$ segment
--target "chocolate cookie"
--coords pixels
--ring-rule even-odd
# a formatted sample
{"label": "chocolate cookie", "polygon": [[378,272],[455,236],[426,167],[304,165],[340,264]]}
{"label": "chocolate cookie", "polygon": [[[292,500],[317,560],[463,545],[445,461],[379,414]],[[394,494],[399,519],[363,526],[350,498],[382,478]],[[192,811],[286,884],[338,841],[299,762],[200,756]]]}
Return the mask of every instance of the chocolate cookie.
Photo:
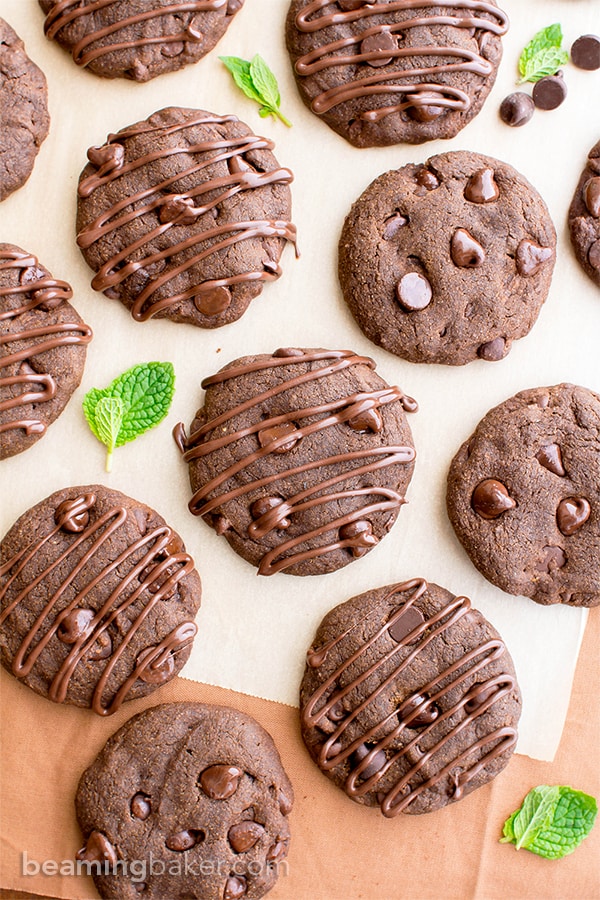
{"label": "chocolate cookie", "polygon": [[77,858],[88,863],[101,897],[121,900],[191,898],[206,900],[237,900],[261,897],[275,885],[279,866],[287,855],[290,835],[288,821],[294,794],[271,736],[251,717],[228,707],[189,703],[174,703],[154,707],[133,717],[110,738],[94,763],[82,775],[76,797],[77,818],[86,841]]}
{"label": "chocolate cookie", "polygon": [[0,243],[0,460],[12,456],[28,448],[44,435],[48,427],[61,413],[81,380],[88,345],[93,333],[68,302],[73,291],[67,282],[54,279],[48,270],[40,264],[35,256],[11,244]]}
{"label": "chocolate cookie", "polygon": [[568,384],[523,391],[489,411],[453,459],[448,478],[447,507],[452,526],[475,566],[489,581],[511,594],[528,596],[540,604],[562,603],[587,607],[600,605],[600,396],[585,388]]}
{"label": "chocolate cookie", "polygon": [[138,0],[78,0],[38,0],[46,16],[44,30],[47,37],[55,40],[71,54],[76,64],[106,78],[123,77],[143,83],[162,73],[173,71],[197,61],[210,51],[225,33],[233,17],[243,5],[244,0]]}
{"label": "chocolate cookie", "polygon": [[439,3],[398,0],[383,3],[370,0],[292,0],[287,19],[287,44],[301,96],[306,105],[335,131],[357,147],[389,145],[402,142],[415,143],[455,136],[480,110],[494,82],[502,53],[501,37],[508,29],[508,17],[492,2]]}
{"label": "chocolate cookie", "polygon": [[266,281],[277,279],[282,273],[278,263],[286,241],[295,242],[295,228],[289,221],[291,202],[289,185],[293,176],[288,169],[280,168],[272,153],[273,143],[256,135],[234,116],[218,116],[205,111],[172,107],[154,113],[150,118],[108,136],[106,144],[88,150],[89,161],[80,178],[78,190],[77,241],[89,266],[97,273],[91,286],[126,305],[136,322],[159,316],[211,329],[238,320]]}
{"label": "chocolate cookie", "polygon": [[430,158],[425,165],[412,164],[380,176],[364,191],[346,218],[339,245],[339,276],[344,298],[363,332],[372,341],[408,361],[462,365],[478,358],[494,362],[508,355],[512,341],[529,333],[548,294],[555,260],[556,235],[547,207],[535,189],[512,167],[493,158],[466,151],[455,151]]}
{"label": "chocolate cookie", "polygon": [[589,153],[586,166],[578,183],[568,214],[568,221],[572,245],[579,263],[596,284],[600,287],[600,140]]}
{"label": "chocolate cookie", "polygon": [[102,716],[113,713],[123,701],[145,696],[177,674],[188,658],[197,628],[193,620],[200,605],[200,579],[179,535],[152,509],[116,491],[97,485],[61,489],[31,509],[18,520],[0,544],[0,650],[2,666],[38,693],[54,701],[89,707]]}
{"label": "chocolate cookie", "polygon": [[7,22],[0,18],[0,155],[0,202],[24,184],[31,174],[40,146],[48,134],[50,123],[47,101],[47,83],[43,72],[27,56],[23,43]]}
{"label": "chocolate cookie", "polygon": [[394,524],[413,472],[414,448],[404,410],[414,411],[418,406],[397,387],[389,387],[374,371],[374,361],[351,352],[286,348],[272,353],[238,359],[201,383],[206,390],[204,406],[198,410],[187,438],[181,424],[176,427],[174,437],[189,466],[193,496],[188,507],[226,538],[235,551],[258,568],[259,574],[268,575],[283,570],[296,575],[320,574],[336,570],[372,549]]}
{"label": "chocolate cookie", "polygon": [[300,691],[302,736],[312,757],[322,771],[353,800],[367,806],[378,806],[385,817],[431,812],[457,800],[493,779],[507,764],[515,748],[521,703],[512,660],[497,632],[468,601],[420,578],[364,593],[335,608],[323,619],[309,653]]}

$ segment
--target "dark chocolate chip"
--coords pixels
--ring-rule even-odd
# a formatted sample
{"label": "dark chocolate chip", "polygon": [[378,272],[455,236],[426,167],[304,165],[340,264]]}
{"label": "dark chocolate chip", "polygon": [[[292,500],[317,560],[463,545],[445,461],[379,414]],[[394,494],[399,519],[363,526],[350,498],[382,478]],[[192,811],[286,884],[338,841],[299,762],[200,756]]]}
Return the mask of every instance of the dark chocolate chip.
{"label": "dark chocolate chip", "polygon": [[440,184],[439,180],[433,172],[425,167],[423,167],[417,172],[416,181],[418,185],[425,187],[427,191],[435,190]]}
{"label": "dark chocolate chip", "polygon": [[498,361],[504,358],[507,353],[507,343],[505,337],[498,337],[479,346],[477,353],[480,358],[486,361]]}
{"label": "dark chocolate chip", "polygon": [[483,684],[477,686],[475,689],[471,688],[469,692],[469,698],[465,704],[464,709],[467,714],[471,714],[481,707],[484,703],[498,691],[498,685],[487,685]]}
{"label": "dark chocolate chip", "polygon": [[514,92],[507,96],[502,102],[500,108],[500,117],[504,123],[512,127],[519,127],[529,122],[533,115],[535,108],[535,104],[532,98],[527,94],[523,92]]}
{"label": "dark chocolate chip", "polygon": [[194,211],[194,201],[190,198],[177,195],[169,195],[165,199],[160,208],[159,213],[160,222],[164,224],[176,221],[178,225],[191,224],[196,221],[196,214]]}
{"label": "dark chocolate chip", "polygon": [[151,800],[149,796],[138,791],[133,797],[130,803],[130,809],[132,816],[138,819],[143,820],[147,819],[151,813]]}
{"label": "dark chocolate chip", "polygon": [[409,312],[421,310],[427,307],[431,301],[433,296],[431,286],[428,280],[423,276],[414,272],[410,272],[402,277],[396,287],[397,299],[401,306]]}
{"label": "dark chocolate chip", "polygon": [[343,525],[339,530],[340,539],[344,541],[350,540],[354,543],[348,548],[352,553],[353,557],[357,558],[362,556],[378,542],[378,538],[372,533],[372,524],[366,520],[359,520]]}
{"label": "dark chocolate chip", "polygon": [[256,822],[246,820],[231,826],[228,832],[228,841],[234,852],[239,853],[245,852],[252,848],[261,838],[265,830],[263,826]]}
{"label": "dark chocolate chip", "polygon": [[[287,435],[291,435],[298,431],[297,427],[291,422],[283,422],[283,423],[260,430],[257,435],[259,443],[263,448],[269,445]],[[281,454],[291,450],[297,443],[300,439],[300,436],[292,437],[273,450],[274,453]]]}
{"label": "dark chocolate chip", "polygon": [[[414,120],[423,123],[427,123],[433,121],[441,116],[446,110],[445,106],[436,105],[436,102],[428,103],[422,103],[422,99],[435,101],[439,101],[440,94],[433,91],[422,91],[413,96],[413,104],[408,110],[409,116]],[[415,103],[416,100],[420,101]]]}
{"label": "dark chocolate chip", "polygon": [[591,508],[587,499],[578,497],[569,497],[561,501],[558,506],[556,515],[558,527],[562,534],[566,536],[571,536],[581,528],[589,518],[591,513]]}
{"label": "dark chocolate chip", "polygon": [[562,460],[562,454],[559,444],[548,444],[541,448],[536,455],[536,458],[540,464],[554,474],[562,477],[566,475]]}
{"label": "dark chocolate chip", "polygon": [[596,269],[600,270],[600,240],[596,240],[591,246],[588,252],[588,259],[591,266]]}
{"label": "dark chocolate chip", "polygon": [[238,900],[246,894],[247,890],[247,884],[246,879],[242,876],[237,876],[233,875],[228,877],[226,883],[223,895],[223,900]]}
{"label": "dark chocolate chip", "polygon": [[[373,756],[365,768],[361,771],[360,775],[361,779],[365,780],[376,774],[385,766],[387,759],[385,752],[379,749]],[[366,743],[359,745],[352,755],[351,759],[354,767],[358,767],[362,760],[372,751],[373,747]]]}
{"label": "dark chocolate chip", "polygon": [[198,311],[207,316],[215,316],[225,311],[231,305],[232,299],[230,290],[224,286],[219,286],[209,290],[202,291],[195,295],[194,300],[194,304]]}
{"label": "dark chocolate chip", "polygon": [[205,794],[212,799],[217,799],[221,800],[226,799],[234,794],[238,787],[239,781],[243,773],[238,767],[218,764],[207,768],[200,774],[200,784]]}
{"label": "dark chocolate chip", "polygon": [[390,618],[395,620],[388,626],[388,634],[396,643],[403,643],[407,635],[424,623],[424,618],[420,610],[413,606],[410,606],[403,609],[399,616],[396,610]]}
{"label": "dark chocolate chip", "polygon": [[106,836],[102,832],[96,831],[92,831],[89,836],[84,847],[77,852],[76,858],[83,861],[107,863],[113,868],[117,861],[117,857],[116,850]]}
{"label": "dark chocolate chip", "polygon": [[398,213],[386,219],[384,224],[383,239],[387,241],[391,240],[398,232],[402,227],[408,224],[408,218],[400,213]]}
{"label": "dark chocolate chip", "polygon": [[347,421],[348,426],[353,430],[359,433],[368,433],[366,432],[376,433],[380,432],[383,426],[383,421],[381,415],[377,409],[373,408],[358,414]]}
{"label": "dark chocolate chip", "polygon": [[[273,509],[279,506],[284,502],[282,498],[274,496],[269,497],[260,498],[252,503],[250,509],[251,516],[256,520]],[[290,520],[285,517],[278,520],[276,527],[280,529],[287,529],[290,524]]]}
{"label": "dark chocolate chip", "polygon": [[563,78],[558,75],[553,75],[549,76],[545,76],[535,83],[532,93],[533,101],[536,107],[543,110],[552,110],[560,106],[565,99],[567,94],[567,87]]}
{"label": "dark chocolate chip", "polygon": [[451,241],[451,256],[453,261],[458,267],[471,268],[479,267],[485,261],[485,251],[472,235],[466,229],[460,228],[454,232]]}
{"label": "dark chocolate chip", "polygon": [[570,55],[572,63],[579,68],[591,71],[596,70],[600,68],[600,37],[592,34],[586,34],[578,38],[571,46]]}
{"label": "dark chocolate chip", "polygon": [[541,558],[536,562],[535,567],[536,571],[544,573],[548,573],[561,568],[566,564],[567,558],[562,548],[557,546],[548,545],[543,547]]}
{"label": "dark chocolate chip", "polygon": [[600,176],[594,176],[585,185],[583,189],[583,198],[588,211],[595,218],[600,218]]}
{"label": "dark chocolate chip", "polygon": [[474,173],[469,180],[465,189],[464,194],[465,198],[471,202],[481,204],[493,202],[498,199],[500,192],[494,176],[494,170],[490,168],[483,168]]}
{"label": "dark chocolate chip", "polygon": [[86,635],[90,630],[90,625],[91,621],[94,617],[94,612],[89,609],[75,607],[61,620],[57,630],[57,637],[64,643],[69,644],[73,644]]}
{"label": "dark chocolate chip", "polygon": [[167,837],[165,843],[168,849],[177,852],[184,852],[189,849],[200,843],[205,839],[205,835],[204,831],[196,829],[191,829],[178,832]]}
{"label": "dark chocolate chip", "polygon": [[415,710],[429,699],[426,695],[416,694],[404,701],[398,709],[398,720],[409,728],[421,728],[433,723],[438,718],[440,711],[438,706],[432,702],[428,703],[415,717],[411,717]]}
{"label": "dark chocolate chip", "polygon": [[[367,36],[361,43],[360,48],[360,54],[374,53],[372,52],[387,54],[398,49],[397,38],[387,30]],[[369,65],[373,67],[382,67],[392,62],[393,56],[383,55],[364,61]]]}
{"label": "dark chocolate chip", "polygon": [[471,505],[474,511],[480,516],[485,519],[495,519],[516,506],[515,501],[511,498],[507,489],[503,484],[495,479],[486,479],[477,486],[473,492],[471,500]]}
{"label": "dark chocolate chip", "polygon": [[553,249],[544,247],[524,238],[519,244],[517,248],[516,259],[516,267],[518,272],[521,276],[528,277],[535,275],[541,268],[541,267],[553,257]]}

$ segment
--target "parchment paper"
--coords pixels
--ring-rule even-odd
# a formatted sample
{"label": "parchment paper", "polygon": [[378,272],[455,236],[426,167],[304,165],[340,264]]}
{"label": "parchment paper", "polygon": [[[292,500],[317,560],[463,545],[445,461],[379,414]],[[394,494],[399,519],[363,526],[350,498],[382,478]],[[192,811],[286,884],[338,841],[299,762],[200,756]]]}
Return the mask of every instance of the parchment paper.
{"label": "parchment paper", "polygon": [[[284,46],[283,28],[288,0],[248,0],[214,53],[196,65],[144,84],[103,80],[76,68],[68,55],[43,37],[43,15],[35,0],[0,0],[0,13],[24,39],[28,53],[48,75],[52,126],[28,184],[0,205],[0,238],[34,252],[56,277],[68,280],[74,287],[74,304],[94,332],[82,385],[61,417],[34,448],[0,464],[0,530],[3,534],[21,512],[63,486],[105,482],[155,507],[180,533],[196,561],[205,588],[195,649],[183,673],[187,678],[294,705],[305,654],[320,618],[333,606],[369,588],[420,575],[466,596],[499,628],[514,658],[524,698],[518,752],[548,761],[554,757],[562,730],[587,613],[577,609],[545,608],[495,589],[478,574],[457,541],[445,515],[445,478],[452,455],[489,408],[524,388],[570,381],[600,391],[600,293],[576,264],[568,240],[565,214],[587,154],[600,135],[600,75],[566,67],[569,95],[562,107],[551,113],[538,112],[527,126],[512,130],[500,122],[497,111],[502,98],[515,88],[517,58],[523,46],[541,26],[562,21],[566,48],[582,33],[600,32],[600,5],[592,0],[502,0],[512,21],[497,82],[480,115],[451,141],[368,150],[355,150],[315,118],[299,101]],[[189,423],[202,400],[201,379],[245,353],[272,351],[281,346],[348,348],[375,357],[380,375],[418,400],[421,410],[410,419],[419,456],[408,499],[391,534],[372,552],[340,572],[312,578],[260,577],[202,522],[188,514],[188,475],[169,433],[177,422]],[[102,144],[108,134],[170,104],[202,108],[221,114],[235,113],[258,132],[274,139],[279,162],[295,172],[293,218],[298,227],[300,260],[287,247],[283,259],[284,276],[266,288],[239,322],[212,332],[158,320],[137,325],[123,307],[90,289],[91,274],[74,242],[75,188],[89,146]],[[550,295],[530,336],[515,343],[507,359],[494,364],[476,362],[464,367],[416,366],[382,351],[364,338],[343,303],[336,275],[338,238],[345,215],[362,190],[380,173],[452,148],[475,150],[510,162],[538,188],[549,207],[559,233],[558,259]],[[178,386],[169,418],[155,430],[116,452],[112,475],[104,473],[104,451],[86,428],[80,402],[89,387],[103,387],[132,364],[155,359],[174,362]],[[294,126],[259,118],[256,105],[241,95],[218,59],[218,54],[250,58],[260,51],[280,80],[283,110]]]}

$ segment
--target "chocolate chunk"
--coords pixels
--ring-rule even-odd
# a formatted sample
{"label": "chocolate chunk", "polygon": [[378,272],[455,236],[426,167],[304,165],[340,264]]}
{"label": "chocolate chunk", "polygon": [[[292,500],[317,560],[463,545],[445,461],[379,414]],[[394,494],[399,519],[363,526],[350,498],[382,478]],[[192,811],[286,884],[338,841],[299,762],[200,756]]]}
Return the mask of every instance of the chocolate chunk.
{"label": "chocolate chunk", "polygon": [[591,246],[588,253],[588,261],[594,270],[600,271],[600,239],[594,242]]}
{"label": "chocolate chunk", "polygon": [[529,122],[533,115],[535,108],[535,104],[531,96],[521,91],[509,94],[502,102],[500,108],[500,117],[504,123],[512,127],[519,127]]}
{"label": "chocolate chunk", "polygon": [[247,884],[246,879],[242,876],[238,876],[232,875],[227,878],[223,895],[223,900],[238,900],[246,894],[247,890]]}
{"label": "chocolate chunk", "polygon": [[464,192],[465,199],[471,202],[481,204],[493,202],[497,200],[500,194],[499,188],[495,179],[493,169],[487,167],[479,170],[473,174],[467,183]]}
{"label": "chocolate chunk", "polygon": [[533,102],[538,109],[547,110],[552,110],[560,106],[567,96],[567,87],[563,77],[556,75],[545,76],[535,83],[533,89],[532,94]]}
{"label": "chocolate chunk", "polygon": [[596,70],[600,68],[600,37],[592,34],[581,35],[572,45],[570,52],[570,57],[573,64],[579,68],[586,70]]}
{"label": "chocolate chunk", "polygon": [[454,232],[451,242],[451,254],[453,262],[459,267],[468,268],[474,268],[482,265],[485,259],[485,251],[472,235],[466,229],[460,228]]}
{"label": "chocolate chunk", "polygon": [[424,621],[423,615],[417,607],[410,605],[398,616],[396,611],[393,615],[394,620],[388,628],[388,633],[391,638],[398,643],[402,643],[408,635],[415,629],[422,625]]}
{"label": "chocolate chunk", "polygon": [[371,522],[364,520],[357,520],[349,523],[341,527],[339,531],[339,536],[342,541],[352,541],[351,547],[347,548],[351,550],[353,557],[357,558],[362,556],[378,542],[378,538],[374,535]]}
{"label": "chocolate chunk", "polygon": [[486,685],[476,686],[474,693],[472,688],[469,692],[469,698],[464,706],[464,710],[467,715],[469,715],[481,708],[499,689],[499,685]]}
{"label": "chocolate chunk", "polygon": [[194,304],[199,312],[207,316],[215,316],[225,311],[231,305],[232,299],[231,291],[227,287],[221,286],[206,291],[202,291],[194,296]]}
{"label": "chocolate chunk", "polygon": [[562,534],[566,536],[571,536],[577,532],[587,521],[591,514],[591,506],[587,499],[579,497],[569,497],[561,501],[558,506],[556,515],[558,527]]}
{"label": "chocolate chunk", "polygon": [[76,855],[77,859],[82,861],[108,863],[113,868],[117,861],[117,855],[114,847],[104,833],[94,830],[90,834],[84,847],[79,850]]}
{"label": "chocolate chunk", "polygon": [[72,644],[76,642],[90,631],[90,624],[94,616],[93,610],[75,607],[65,616],[61,618],[57,631],[58,638],[65,643]]}
{"label": "chocolate chunk", "polygon": [[401,306],[408,312],[421,310],[427,307],[431,302],[433,295],[431,286],[426,277],[414,272],[410,272],[402,277],[398,283],[396,288],[397,298]]}
{"label": "chocolate chunk", "polygon": [[477,486],[474,491],[471,500],[471,505],[473,509],[481,518],[488,519],[495,519],[502,515],[509,510],[516,507],[516,502],[511,498],[507,489],[503,484],[495,479],[486,479]]}
{"label": "chocolate chunk", "polygon": [[354,431],[361,433],[365,433],[369,432],[375,434],[380,432],[383,426],[383,421],[381,415],[376,408],[372,408],[358,414],[347,421],[348,426]]}

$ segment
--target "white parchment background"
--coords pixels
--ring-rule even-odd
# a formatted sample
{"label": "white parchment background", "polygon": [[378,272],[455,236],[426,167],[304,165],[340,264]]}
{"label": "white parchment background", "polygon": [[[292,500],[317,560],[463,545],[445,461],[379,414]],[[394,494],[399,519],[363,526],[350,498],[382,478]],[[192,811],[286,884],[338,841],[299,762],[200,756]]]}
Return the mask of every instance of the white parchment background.
{"label": "white parchment background", "polygon": [[[581,33],[600,32],[600,4],[595,0],[502,0],[512,22],[497,83],[479,116],[450,142],[365,150],[353,149],[307,111],[298,98],[283,42],[287,0],[248,0],[215,52],[196,65],[141,85],[120,80],[105,81],[75,67],[69,56],[43,36],[43,14],[35,0],[0,0],[0,13],[24,39],[28,53],[47,74],[52,125],[28,184],[0,205],[0,240],[15,243],[34,253],[57,276],[74,286],[74,305],[95,331],[82,384],[66,411],[34,448],[0,464],[0,531],[4,534],[18,515],[50,493],[64,486],[105,482],[155,507],[182,535],[202,575],[205,597],[198,618],[199,634],[184,676],[294,705],[305,654],[320,619],[329,608],[366,589],[421,575],[471,599],[501,632],[513,656],[525,700],[518,751],[541,759],[552,760],[560,739],[587,613],[577,609],[545,608],[495,589],[478,574],[455,538],[445,514],[445,478],[452,455],[488,409],[521,389],[571,380],[600,392],[600,292],[578,268],[567,239],[566,212],[588,151],[600,136],[600,74],[564,68],[570,92],[562,107],[551,113],[538,112],[526,127],[511,130],[498,120],[498,104],[514,87],[518,54],[537,29],[561,21],[567,48]],[[188,514],[188,475],[169,433],[177,421],[190,422],[203,397],[199,381],[239,355],[295,346],[353,349],[376,358],[379,374],[419,400],[420,412],[410,418],[418,453],[416,472],[396,527],[372,553],[339,572],[312,578],[278,575],[262,579],[205,525]],[[160,321],[136,324],[121,305],[91,291],[91,275],[74,242],[76,183],[89,146],[103,144],[106,135],[169,104],[203,108],[221,114],[234,113],[275,142],[277,159],[295,172],[293,218],[298,227],[300,260],[286,248],[281,280],[269,285],[240,321],[214,332]],[[517,342],[506,360],[491,364],[478,361],[462,368],[411,365],[373,346],[363,337],[343,304],[336,276],[338,236],[346,213],[363,189],[380,173],[449,149],[470,149],[509,161],[537,187],[548,204],[558,232],[558,259],[551,292],[531,335]],[[105,475],[103,449],[89,433],[81,412],[81,398],[91,386],[103,387],[128,366],[155,359],[173,361],[177,377],[176,396],[168,419],[158,428],[116,452],[112,475]],[[257,107],[236,89],[216,54],[249,57],[259,51],[275,71],[281,87],[282,108],[294,127],[258,118]]]}

